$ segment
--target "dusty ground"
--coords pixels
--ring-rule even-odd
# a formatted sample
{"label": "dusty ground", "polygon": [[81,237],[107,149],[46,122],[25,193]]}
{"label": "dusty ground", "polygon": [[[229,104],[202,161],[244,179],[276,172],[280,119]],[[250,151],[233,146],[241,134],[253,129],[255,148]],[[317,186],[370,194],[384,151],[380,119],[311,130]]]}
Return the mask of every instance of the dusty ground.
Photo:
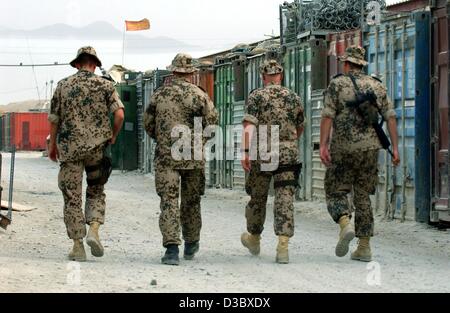
{"label": "dusty ground", "polygon": [[[13,225],[6,231],[0,230],[0,292],[262,292],[450,292],[450,231],[442,231],[412,222],[377,222],[377,238],[373,242],[374,258],[378,262],[370,265],[351,261],[348,257],[339,259],[334,256],[334,248],[338,227],[330,220],[323,203],[296,203],[296,234],[290,246],[291,264],[283,266],[274,263],[276,240],[272,230],[272,217],[269,212],[260,257],[250,257],[240,243],[240,234],[245,230],[244,207],[247,197],[241,192],[210,190],[203,202],[204,225],[200,252],[196,260],[189,262],[183,261],[180,267],[167,267],[159,264],[162,251],[158,222],[159,206],[152,177],[133,173],[123,174],[116,172],[107,188],[107,222],[102,231],[106,254],[102,259],[89,258],[89,262],[80,264],[79,271],[76,264],[66,262],[66,255],[72,244],[66,237],[62,213],[62,199],[56,181],[58,167],[36,153],[17,155],[14,201],[35,207],[36,211],[14,214]],[[4,163],[9,162],[9,156],[4,154]],[[8,186],[4,176],[1,185]],[[8,165],[4,164],[3,172],[8,171]],[[150,283],[156,279],[156,287]]]}

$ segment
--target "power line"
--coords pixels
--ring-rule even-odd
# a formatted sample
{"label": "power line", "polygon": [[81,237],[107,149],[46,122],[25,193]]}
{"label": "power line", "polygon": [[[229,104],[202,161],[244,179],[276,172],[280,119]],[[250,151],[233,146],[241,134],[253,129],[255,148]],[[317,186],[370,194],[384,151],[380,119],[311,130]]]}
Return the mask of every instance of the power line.
{"label": "power line", "polygon": [[43,67],[62,66],[67,66],[71,64],[67,63],[60,63],[56,62],[52,64],[25,64],[21,63],[17,64],[0,64],[0,67]]}

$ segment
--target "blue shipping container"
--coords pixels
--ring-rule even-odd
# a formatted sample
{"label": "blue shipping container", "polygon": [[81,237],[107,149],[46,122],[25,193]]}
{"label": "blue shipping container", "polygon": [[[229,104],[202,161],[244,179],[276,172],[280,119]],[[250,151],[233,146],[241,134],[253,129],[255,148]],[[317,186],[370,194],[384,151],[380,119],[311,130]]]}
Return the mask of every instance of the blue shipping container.
{"label": "blue shipping container", "polygon": [[375,203],[378,210],[383,210],[387,217],[395,217],[415,219],[424,222],[423,216],[429,216],[430,206],[430,90],[429,80],[430,76],[429,53],[430,31],[430,13],[424,11],[383,17],[381,25],[371,26],[365,36],[365,43],[369,62],[368,73],[375,75],[382,79],[388,91],[388,95],[394,104],[397,115],[399,142],[399,150],[402,161],[401,165],[395,169],[391,166],[391,159],[386,152],[380,153],[380,181]]}

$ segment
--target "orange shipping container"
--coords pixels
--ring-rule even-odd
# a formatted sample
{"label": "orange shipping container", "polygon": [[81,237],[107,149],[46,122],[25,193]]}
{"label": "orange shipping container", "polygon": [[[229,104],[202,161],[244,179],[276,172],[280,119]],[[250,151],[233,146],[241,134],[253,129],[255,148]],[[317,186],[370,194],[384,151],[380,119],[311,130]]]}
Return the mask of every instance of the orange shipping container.
{"label": "orange shipping container", "polygon": [[348,31],[342,32],[332,33],[328,35],[329,46],[328,59],[328,72],[329,82],[335,75],[343,73],[343,63],[339,61],[339,57],[344,56],[347,47],[354,45],[358,45],[362,46],[362,34],[360,30],[355,30],[353,31]]}
{"label": "orange shipping container", "polygon": [[16,150],[27,151],[42,151],[46,150],[46,139],[50,131],[50,126],[48,120],[48,113],[36,113],[29,112],[25,113],[10,113],[10,144],[16,146]]}

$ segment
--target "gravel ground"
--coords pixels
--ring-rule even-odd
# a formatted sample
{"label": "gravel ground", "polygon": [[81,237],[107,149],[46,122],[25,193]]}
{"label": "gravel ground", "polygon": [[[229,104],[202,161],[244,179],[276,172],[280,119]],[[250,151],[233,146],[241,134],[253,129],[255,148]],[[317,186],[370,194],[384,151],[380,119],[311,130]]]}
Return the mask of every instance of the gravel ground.
{"label": "gravel ground", "polygon": [[[373,241],[374,263],[367,264],[352,261],[347,257],[338,259],[333,254],[339,227],[330,220],[323,202],[296,202],[296,235],[290,243],[290,265],[275,265],[276,238],[272,231],[273,214],[268,214],[260,258],[250,256],[240,243],[240,234],[245,230],[244,207],[248,197],[242,192],[223,190],[209,190],[203,201],[203,224],[201,250],[194,261],[183,261],[179,267],[169,267],[159,264],[163,252],[158,224],[159,199],[155,193],[153,177],[138,174],[114,172],[107,189],[107,221],[101,232],[106,254],[101,260],[89,256],[88,262],[79,264],[68,262],[65,257],[71,247],[71,241],[67,239],[62,212],[62,197],[57,186],[57,166],[35,152],[17,154],[14,202],[38,208],[34,211],[14,214],[13,223],[7,231],[0,230],[0,292],[193,292],[197,293],[212,292],[269,292],[273,293],[296,292],[450,292],[450,232],[413,222],[383,222],[377,216],[376,237]],[[3,174],[8,172],[9,155],[4,153]],[[2,186],[7,187],[7,177],[2,177]],[[272,210],[272,198],[267,210]]]}

